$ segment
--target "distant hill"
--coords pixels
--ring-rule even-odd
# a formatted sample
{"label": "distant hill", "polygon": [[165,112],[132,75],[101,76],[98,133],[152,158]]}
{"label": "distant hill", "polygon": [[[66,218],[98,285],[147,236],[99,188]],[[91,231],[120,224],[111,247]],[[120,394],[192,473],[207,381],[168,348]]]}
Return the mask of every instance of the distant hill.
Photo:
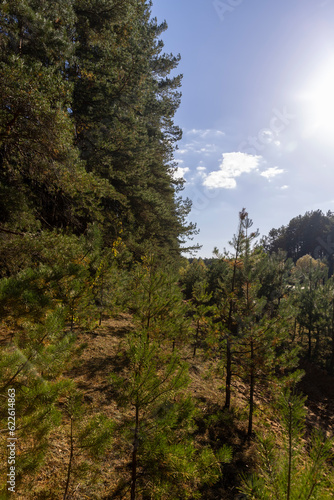
{"label": "distant hill", "polygon": [[287,257],[292,258],[295,263],[300,257],[308,254],[317,259],[326,259],[328,263],[330,275],[333,273],[334,263],[333,255],[334,251],[334,212],[329,211],[325,214],[320,210],[307,212],[292,219],[288,224],[277,229],[273,228],[269,233],[262,241],[265,250],[271,253],[276,252],[281,249],[287,252]]}

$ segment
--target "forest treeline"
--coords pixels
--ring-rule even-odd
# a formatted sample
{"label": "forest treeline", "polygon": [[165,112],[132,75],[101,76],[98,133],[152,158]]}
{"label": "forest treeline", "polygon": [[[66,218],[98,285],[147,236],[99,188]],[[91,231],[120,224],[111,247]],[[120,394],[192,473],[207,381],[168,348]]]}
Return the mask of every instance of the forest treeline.
{"label": "forest treeline", "polygon": [[[305,398],[297,390],[303,374],[298,365],[303,358],[333,374],[334,364],[334,282],[325,263],[306,254],[295,263],[282,251],[270,254],[255,242],[257,235],[245,209],[240,212],[238,229],[232,240],[232,252],[221,254],[216,249],[214,258],[208,266],[200,259],[178,263],[162,261],[157,254],[149,253],[130,265],[121,240],[114,246],[107,260],[89,246],[84,256],[70,244],[58,258],[58,266],[42,263],[38,266],[26,268],[0,282],[2,350],[1,371],[2,396],[15,389],[18,450],[16,458],[16,486],[23,498],[79,498],[83,491],[90,498],[158,499],[231,498],[238,491],[250,499],[331,498],[334,484],[332,430],[315,427],[307,432]],[[98,332],[106,318],[121,312],[131,313],[133,327],[121,334],[116,352],[107,352],[104,361],[94,360],[93,371],[110,366],[105,382],[108,400],[117,407],[115,419],[103,413],[103,407],[94,405],[70,375],[81,363],[82,352],[90,347],[79,342],[84,331]],[[51,492],[47,481],[38,480],[53,453],[51,443],[60,436],[67,442],[68,453],[59,473],[61,479]],[[202,386],[221,380],[216,397],[218,405],[191,388],[192,372],[200,369],[203,373]],[[100,471],[116,455],[123,464],[113,471],[114,476],[101,484],[98,479]],[[6,449],[2,447],[1,477],[6,475]],[[2,428],[6,429],[7,409],[3,406],[1,412]],[[233,441],[236,435],[242,435],[242,444],[236,449]],[[240,402],[240,382],[243,387],[243,403]],[[240,465],[240,446],[244,457]],[[68,262],[69,248],[74,253]]]}
{"label": "forest treeline", "polygon": [[[0,201],[0,231],[8,236],[30,237],[30,247],[34,247],[32,237],[43,233],[81,235],[86,238],[93,227],[100,232],[104,246],[110,246],[121,234],[131,254],[137,256],[143,254],[143,246],[154,245],[177,255],[184,238],[196,229],[186,221],[191,202],[181,199],[182,180],[175,180],[173,154],[182,132],[172,121],[180,101],[181,75],[170,75],[178,65],[179,57],[164,53],[160,35],[167,27],[166,23],[159,24],[150,17],[150,2],[98,0],[76,1],[17,0],[2,3],[0,18],[0,93],[1,97],[0,126]],[[10,263],[2,256],[2,274],[11,272]],[[15,252],[29,254],[25,250],[21,252],[18,238]]]}
{"label": "forest treeline", "polygon": [[263,238],[262,243],[265,250],[271,252],[276,252],[279,250],[283,250],[287,253],[287,257],[292,259],[295,263],[300,258],[307,254],[317,259],[325,260],[329,268],[329,275],[333,274],[334,266],[333,258],[334,250],[334,213],[330,210],[325,214],[320,210],[307,212],[292,219],[288,224],[277,229],[273,228],[266,237]]}
{"label": "forest treeline", "polygon": [[[333,442],[319,427],[310,434],[305,433],[305,402],[297,387],[303,375],[298,363],[304,358],[334,373],[334,281],[323,252],[302,244],[305,233],[295,230],[295,253],[290,256],[290,226],[272,231],[266,241],[255,243],[258,236],[245,209],[241,210],[231,252],[218,253],[209,262],[181,257],[187,239],[196,233],[196,226],[186,221],[192,204],[180,196],[184,181],[175,179],[173,154],[182,131],[172,121],[180,101],[181,76],[172,76],[180,58],[164,52],[160,36],[168,26],[151,18],[151,2],[142,0],[16,0],[2,2],[0,9],[0,337],[1,498],[44,499],[160,499],[231,498],[238,491],[252,499],[332,498],[334,479],[332,464]],[[115,410],[112,418],[81,389],[73,376],[90,346],[81,341],[88,331],[91,341],[108,319],[121,313],[131,315],[132,327],[121,333],[115,351],[107,353],[101,364],[111,368],[104,382],[106,397]],[[217,391],[218,407],[208,399],[201,400],[192,388],[192,371],[203,371],[203,385],[211,378],[222,382]],[[58,470],[52,464],[55,441],[66,442],[67,457]],[[307,214],[324,220],[323,232],[313,236],[329,242],[332,214]],[[107,481],[100,473],[116,456],[120,463]],[[232,437],[242,435],[243,467],[238,469],[240,449],[236,450]],[[240,380],[245,390],[246,404],[242,406],[238,398]],[[291,226],[300,228],[304,218],[299,219]],[[276,435],[271,434],[271,423],[275,423]],[[267,401],[259,410],[261,396]]]}

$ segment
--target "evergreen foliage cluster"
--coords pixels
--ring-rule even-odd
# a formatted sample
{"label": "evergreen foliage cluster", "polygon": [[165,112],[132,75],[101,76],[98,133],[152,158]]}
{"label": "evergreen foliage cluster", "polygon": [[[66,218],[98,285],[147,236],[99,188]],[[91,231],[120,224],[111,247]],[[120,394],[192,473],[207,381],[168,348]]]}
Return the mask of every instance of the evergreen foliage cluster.
{"label": "evergreen foliage cluster", "polygon": [[158,38],[167,27],[166,23],[159,24],[150,17],[150,3],[131,0],[116,2],[109,0],[57,2],[57,8],[52,1],[22,0],[2,3],[0,18],[0,63],[1,67],[0,152],[1,175],[0,179],[1,227],[2,236],[38,237],[42,231],[55,230],[85,236],[93,223],[101,230],[104,246],[111,246],[121,234],[132,253],[142,255],[145,241],[178,255],[183,240],[195,231],[194,225],[185,222],[191,206],[189,200],[182,200],[178,193],[182,188],[182,180],[175,180],[173,154],[182,131],[172,122],[180,101],[181,75],[171,76],[181,57],[163,53],[163,42]]}
{"label": "evergreen foliage cluster", "polygon": [[320,210],[314,210],[298,216],[294,218],[285,226],[284,225],[277,229],[273,228],[266,237],[264,237],[262,242],[266,251],[275,252],[282,250],[287,253],[287,257],[292,259],[295,263],[300,258],[307,254],[317,259],[326,259],[329,269],[330,275],[333,274],[334,266],[333,256],[334,252],[334,216],[333,212],[329,211],[325,214]]}
{"label": "evergreen foliage cluster", "polygon": [[[306,220],[322,220],[324,231],[331,231],[332,214],[312,213],[271,234],[261,245],[254,243],[257,235],[245,209],[240,212],[238,230],[231,243],[234,252],[218,253],[209,261],[181,258],[182,245],[197,229],[186,220],[192,203],[180,197],[184,181],[175,179],[173,154],[182,131],[172,122],[180,101],[181,75],[172,76],[181,57],[163,53],[163,43],[159,38],[168,25],[151,18],[151,2],[143,0],[3,0],[0,9],[0,369],[0,452],[1,498],[8,498],[7,478],[8,391],[15,391],[15,489],[22,498],[78,499],[83,492],[91,498],[120,498],[146,500],[218,498],[227,487],[236,452],[232,437],[237,428],[246,446],[253,450],[252,475],[235,475],[233,485],[250,498],[329,498],[334,484],[332,462],[333,443],[318,432],[310,440],[305,433],[305,400],[294,392],[304,373],[297,368],[303,357],[334,374],[334,322],[333,277],[322,252],[311,253],[306,231],[298,231]],[[89,333],[92,344],[110,318],[120,313],[131,315],[132,327],[120,333],[115,351],[82,363],[88,348],[80,339]],[[114,415],[106,414],[104,405],[86,393],[83,381],[74,382],[74,374],[86,369],[90,375],[108,369],[108,374],[102,382]],[[54,458],[53,443],[58,439],[65,444],[66,455],[55,492],[39,479]],[[217,390],[218,407],[193,389],[193,372],[208,380],[214,374],[223,383]],[[117,480],[102,481],[99,474],[117,455]],[[273,421],[280,432],[270,438],[265,422]],[[237,398],[237,384],[244,384],[244,407]],[[285,247],[291,231],[295,236],[293,249]],[[260,410],[260,398],[267,398],[267,408]],[[105,346],[113,333],[106,330]],[[208,362],[212,371],[204,372]]]}

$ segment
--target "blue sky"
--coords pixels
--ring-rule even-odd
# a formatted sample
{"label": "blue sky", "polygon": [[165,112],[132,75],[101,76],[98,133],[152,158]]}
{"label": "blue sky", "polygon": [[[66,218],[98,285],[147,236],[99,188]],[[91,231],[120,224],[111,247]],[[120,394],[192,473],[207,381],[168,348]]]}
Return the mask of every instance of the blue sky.
{"label": "blue sky", "polygon": [[290,219],[309,210],[334,210],[334,0],[189,0],[153,0],[152,14],[160,22],[167,20],[168,30],[162,35],[167,53],[182,54],[178,72],[183,74],[182,101],[174,122],[182,128],[183,136],[175,156],[178,163],[178,175],[185,177],[186,185],[183,195],[192,199],[194,205],[189,219],[197,223],[200,232],[194,241],[204,246],[197,256],[211,257],[215,245],[222,251],[237,229],[239,211],[245,207],[261,235],[266,235],[271,228],[287,224]]}

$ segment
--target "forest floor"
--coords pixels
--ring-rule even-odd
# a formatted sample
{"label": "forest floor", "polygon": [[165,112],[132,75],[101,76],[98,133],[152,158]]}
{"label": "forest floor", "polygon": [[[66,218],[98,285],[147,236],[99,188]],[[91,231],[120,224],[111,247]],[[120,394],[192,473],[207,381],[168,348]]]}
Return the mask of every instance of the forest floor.
{"label": "forest floor", "polygon": [[[254,465],[254,442],[246,440],[247,422],[247,385],[235,379],[233,386],[232,407],[230,413],[222,412],[224,400],[224,386],[221,373],[217,368],[217,360],[205,359],[199,350],[194,359],[191,346],[182,349],[182,356],[190,366],[189,372],[191,380],[189,388],[203,416],[202,420],[197,422],[199,443],[204,445],[209,444],[216,449],[227,443],[233,448],[233,459],[231,463],[223,466],[223,477],[220,483],[203,491],[203,500],[233,500],[237,498],[240,475],[249,473]],[[127,334],[133,327],[130,315],[122,314],[116,318],[104,320],[101,326],[92,331],[82,332],[78,336],[78,343],[86,346],[74,368],[66,375],[75,381],[79,389],[83,392],[84,400],[87,404],[87,415],[82,416],[83,420],[89,415],[102,413],[120,426],[125,418],[131,417],[131,409],[126,411],[118,407],[110,376],[121,372],[124,368],[124,350],[127,339]],[[121,437],[115,437],[111,448],[102,458],[93,459],[85,455],[75,437],[77,427],[81,422],[74,422],[74,457],[69,489],[68,500],[90,499],[103,500],[127,500],[129,496],[128,484],[129,480],[131,443],[125,444]],[[16,493],[17,499],[62,500],[65,489],[70,452],[70,421],[64,417],[63,425],[57,428],[51,440],[51,448],[44,465],[32,484],[22,485],[22,494]],[[308,397],[307,404],[308,412],[307,421],[309,429],[315,425],[321,426],[328,435],[333,435],[334,425],[334,378],[307,362],[301,367],[307,372],[299,386]],[[264,396],[257,394],[254,422],[255,431],[259,430],[258,423],[266,421],[266,428],[272,429],[278,424],[268,416],[266,409],[270,402]],[[220,418],[208,427],[207,420],[213,414],[219,414]]]}
{"label": "forest floor", "polygon": [[327,437],[330,437],[334,435],[334,377],[330,375],[325,371],[308,361],[304,361],[299,365],[306,373],[299,384],[299,388],[307,397],[306,404],[307,410],[307,418],[306,420],[307,426],[310,431],[316,427],[320,428],[325,432]]}

